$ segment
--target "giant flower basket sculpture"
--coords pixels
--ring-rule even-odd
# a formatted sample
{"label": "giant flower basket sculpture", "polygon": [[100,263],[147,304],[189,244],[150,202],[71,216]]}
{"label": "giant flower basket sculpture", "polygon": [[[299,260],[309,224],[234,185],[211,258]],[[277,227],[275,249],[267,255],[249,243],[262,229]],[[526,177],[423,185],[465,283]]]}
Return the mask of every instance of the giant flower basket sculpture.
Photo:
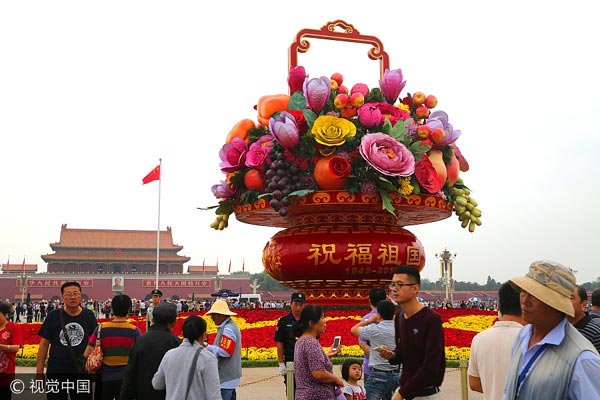
{"label": "giant flower basket sculpture", "polygon": [[[230,214],[234,213],[238,220],[250,224],[285,228],[270,239],[263,250],[263,264],[269,274],[286,286],[305,292],[309,300],[332,304],[349,303],[366,299],[370,288],[387,284],[396,265],[414,265],[421,270],[425,263],[424,249],[418,239],[405,226],[433,222],[449,217],[454,209],[463,227],[473,232],[480,221],[481,212],[458,173],[468,171],[468,164],[456,144],[461,132],[453,128],[446,113],[438,109],[435,96],[417,92],[401,95],[406,84],[401,69],[390,70],[388,58],[379,39],[361,34],[351,25],[339,20],[327,24],[319,30],[301,30],[290,48],[289,94],[265,95],[258,100],[256,122],[251,119],[243,119],[231,129],[220,152],[221,168],[227,178],[211,190],[220,201],[212,227],[221,230],[227,227]],[[330,77],[309,78],[304,68],[297,65],[297,53],[308,51],[308,37],[373,44],[369,57],[380,61],[381,74],[378,88],[370,88],[361,82],[347,88],[340,73],[335,73]]]}

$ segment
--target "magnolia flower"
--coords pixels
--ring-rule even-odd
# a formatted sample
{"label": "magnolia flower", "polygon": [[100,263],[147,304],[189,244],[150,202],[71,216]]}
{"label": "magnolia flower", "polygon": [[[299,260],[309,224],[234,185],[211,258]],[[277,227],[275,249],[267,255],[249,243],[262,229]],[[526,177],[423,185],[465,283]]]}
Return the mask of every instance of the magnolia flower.
{"label": "magnolia flower", "polygon": [[214,196],[219,199],[225,199],[230,197],[234,195],[236,190],[235,186],[231,187],[225,181],[221,181],[220,184],[214,185],[210,188]]}
{"label": "magnolia flower", "polygon": [[338,146],[344,144],[347,137],[351,137],[356,135],[356,127],[350,120],[329,115],[324,115],[317,118],[314,123],[311,132],[315,137],[315,141],[326,146]]}
{"label": "magnolia flower", "polygon": [[291,148],[297,145],[299,141],[299,134],[297,125],[294,116],[288,112],[283,111],[276,117],[271,117],[269,121],[269,130],[277,142],[284,148]]}
{"label": "magnolia flower", "polygon": [[445,133],[444,139],[436,146],[441,146],[453,143],[459,138],[461,134],[461,130],[454,130],[452,126],[448,121],[449,119],[447,114],[443,111],[435,111],[430,114],[426,124],[431,127],[432,131],[438,128],[442,128]]}
{"label": "magnolia flower", "polygon": [[368,164],[376,170],[384,175],[391,176],[409,176],[414,173],[415,165],[415,160],[413,155],[408,148],[394,138],[386,134],[379,132],[364,135],[362,139],[359,148],[359,152]]}
{"label": "magnolia flower", "polygon": [[406,84],[406,81],[402,81],[403,77],[401,69],[395,70],[385,70],[383,80],[379,80],[379,84],[386,101],[392,104],[398,99],[400,93]]}
{"label": "magnolia flower", "polygon": [[307,77],[304,67],[300,66],[295,67],[291,68],[289,74],[288,79],[288,83],[290,90],[291,95],[297,91],[302,91],[303,86],[304,82]]}
{"label": "magnolia flower", "polygon": [[324,107],[330,95],[331,87],[330,79],[323,76],[322,77],[305,80],[303,87],[303,91],[308,105],[315,113],[319,114]]}
{"label": "magnolia flower", "polygon": [[245,163],[246,153],[248,149],[246,142],[242,139],[236,136],[230,144],[225,144],[219,152],[219,156],[222,161],[220,164],[221,170],[225,173],[230,173],[241,169]]}
{"label": "magnolia flower", "polygon": [[271,135],[262,135],[256,142],[252,143],[246,155],[245,166],[252,168],[265,164],[265,163],[270,164],[271,161],[269,155],[274,145],[274,137]]}

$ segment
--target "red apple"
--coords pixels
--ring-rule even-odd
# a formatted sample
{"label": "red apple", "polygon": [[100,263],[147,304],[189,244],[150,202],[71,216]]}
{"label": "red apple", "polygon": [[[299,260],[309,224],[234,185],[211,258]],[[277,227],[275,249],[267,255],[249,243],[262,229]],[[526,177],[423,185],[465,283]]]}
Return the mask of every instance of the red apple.
{"label": "red apple", "polygon": [[333,73],[330,79],[336,81],[338,86],[342,85],[343,81],[343,76],[339,73]]}
{"label": "red apple", "polygon": [[415,92],[412,96],[412,100],[413,104],[418,105],[422,105],[425,101],[426,97],[424,93],[422,92]]}
{"label": "red apple", "polygon": [[337,90],[338,94],[348,94],[348,89],[347,87],[343,85],[339,85]]}
{"label": "red apple", "polygon": [[330,86],[332,91],[337,91],[339,85],[338,85],[337,81],[336,81],[332,79],[330,79]]}
{"label": "red apple", "polygon": [[432,132],[432,130],[430,126],[426,125],[419,125],[417,128],[417,134],[421,139],[425,139],[429,138]]}
{"label": "red apple", "polygon": [[436,97],[432,95],[428,95],[425,99],[424,103],[426,107],[427,107],[431,109],[436,107],[438,102],[437,98]]}
{"label": "red apple", "polygon": [[420,119],[427,118],[429,115],[429,109],[425,106],[419,106],[415,111],[415,115]]}
{"label": "red apple", "polygon": [[349,101],[349,96],[348,98],[347,94],[339,94],[335,97],[334,102],[334,104],[336,108],[341,109],[345,108],[348,105]]}
{"label": "red apple", "polygon": [[447,175],[447,170],[443,160],[443,154],[441,150],[433,149],[427,153],[428,160],[430,160],[437,173],[438,177],[438,181],[439,181],[442,187],[443,187],[446,181]]}
{"label": "red apple", "polygon": [[431,139],[427,138],[422,140],[419,142],[423,145],[429,146],[432,147],[433,145],[433,141],[432,143]]}

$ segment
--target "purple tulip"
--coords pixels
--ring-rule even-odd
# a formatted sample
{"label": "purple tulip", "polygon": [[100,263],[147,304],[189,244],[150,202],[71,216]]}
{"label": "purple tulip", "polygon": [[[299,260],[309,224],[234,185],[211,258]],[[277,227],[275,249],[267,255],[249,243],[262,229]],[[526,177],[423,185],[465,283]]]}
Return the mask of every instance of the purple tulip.
{"label": "purple tulip", "polygon": [[380,80],[379,83],[383,95],[388,103],[394,104],[398,98],[402,90],[406,84],[406,81],[402,81],[403,77],[401,69],[395,70],[385,70],[383,80]]}
{"label": "purple tulip", "polygon": [[433,131],[438,128],[442,128],[445,132],[445,136],[443,140],[435,146],[441,146],[453,143],[459,138],[461,134],[461,130],[454,130],[452,125],[448,122],[449,120],[448,115],[442,110],[432,112],[427,121],[427,125],[431,127]]}
{"label": "purple tulip", "polygon": [[364,135],[362,139],[359,148],[359,152],[368,164],[376,170],[386,176],[400,176],[404,177],[412,175],[415,169],[415,160],[413,155],[409,149],[396,139],[384,133],[378,132]]}
{"label": "purple tulip", "polygon": [[375,104],[371,103],[366,103],[357,110],[359,122],[363,127],[368,128],[381,125],[384,121],[385,118],[382,114],[380,110]]}
{"label": "purple tulip", "polygon": [[310,79],[305,81],[303,87],[303,91],[309,107],[317,114],[321,112],[330,96],[331,88],[330,78],[323,77]]}
{"label": "purple tulip", "polygon": [[236,190],[235,187],[230,187],[225,181],[221,181],[220,184],[214,185],[210,188],[215,197],[219,199],[226,199],[232,197],[235,193]]}
{"label": "purple tulip", "polygon": [[304,82],[307,77],[304,66],[297,66],[290,69],[288,79],[288,83],[290,90],[291,95],[297,91],[302,91],[303,86]]}
{"label": "purple tulip", "polygon": [[266,164],[270,164],[271,162],[269,155],[274,145],[274,137],[271,135],[262,135],[256,142],[252,143],[247,153],[246,157],[245,166],[252,168],[256,167]]}
{"label": "purple tulip", "polygon": [[230,144],[225,144],[219,152],[219,156],[222,161],[220,164],[221,170],[225,173],[230,173],[242,169],[245,163],[246,154],[248,149],[246,143],[242,138],[235,137]]}
{"label": "purple tulip", "polygon": [[285,148],[291,148],[297,145],[299,141],[299,131],[294,116],[288,112],[283,111],[276,117],[271,117],[269,121],[269,130],[278,143]]}

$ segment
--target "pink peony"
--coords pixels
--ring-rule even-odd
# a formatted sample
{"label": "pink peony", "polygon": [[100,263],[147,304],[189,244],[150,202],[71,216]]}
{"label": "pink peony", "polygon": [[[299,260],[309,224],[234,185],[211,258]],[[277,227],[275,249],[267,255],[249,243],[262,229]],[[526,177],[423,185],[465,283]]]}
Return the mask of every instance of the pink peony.
{"label": "pink peony", "polygon": [[384,117],[378,107],[373,103],[366,103],[357,110],[358,116],[359,121],[362,126],[366,128],[371,128],[374,126],[378,126],[382,125],[384,121]]}
{"label": "pink peony", "polygon": [[221,170],[225,173],[231,173],[240,170],[245,165],[246,153],[248,149],[246,142],[242,139],[236,136],[230,144],[225,144],[219,152],[219,156],[222,161],[220,164]]}
{"label": "pink peony", "polygon": [[394,138],[386,134],[379,132],[363,135],[359,149],[361,155],[369,165],[382,174],[389,176],[409,176],[414,173],[415,165],[414,155],[400,142]]}

